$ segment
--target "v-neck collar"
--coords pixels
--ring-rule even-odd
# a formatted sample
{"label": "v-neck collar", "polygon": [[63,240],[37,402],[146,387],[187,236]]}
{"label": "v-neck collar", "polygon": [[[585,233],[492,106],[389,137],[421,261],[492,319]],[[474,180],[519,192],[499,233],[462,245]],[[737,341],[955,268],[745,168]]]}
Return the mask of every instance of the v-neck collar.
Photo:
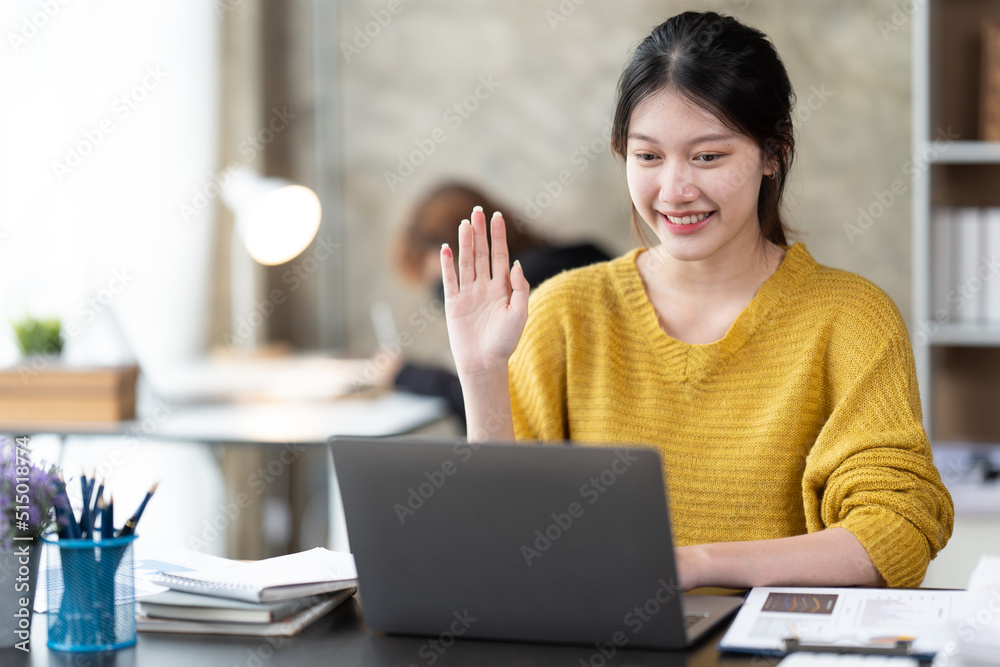
{"label": "v-neck collar", "polygon": [[687,343],[673,338],[662,329],[656,312],[649,298],[636,263],[637,258],[647,248],[636,248],[611,264],[614,280],[630,312],[635,313],[640,330],[664,365],[663,370],[670,376],[681,382],[697,382],[719,364],[739,350],[768,318],[771,313],[817,265],[803,244],[797,243],[788,249],[779,267],[764,283],[749,304],[738,316],[724,336],[717,341],[706,344]]}

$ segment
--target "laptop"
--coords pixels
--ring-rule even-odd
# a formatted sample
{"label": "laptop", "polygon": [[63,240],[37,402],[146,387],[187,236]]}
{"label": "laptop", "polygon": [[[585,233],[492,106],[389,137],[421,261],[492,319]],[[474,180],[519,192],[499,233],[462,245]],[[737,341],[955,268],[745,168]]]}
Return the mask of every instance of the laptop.
{"label": "laptop", "polygon": [[330,442],[346,518],[348,537],[355,557],[367,626],[384,633],[538,642],[663,649],[687,647],[742,605],[742,597],[683,595],[677,583],[673,546],[659,454],[653,449],[529,444],[480,444],[455,441],[334,437]]}
{"label": "laptop", "polygon": [[659,454],[654,449],[528,444],[479,444],[456,441],[335,437],[330,442],[368,627],[384,633],[540,642],[662,649],[687,647],[739,607],[743,598],[682,594],[679,588]]}

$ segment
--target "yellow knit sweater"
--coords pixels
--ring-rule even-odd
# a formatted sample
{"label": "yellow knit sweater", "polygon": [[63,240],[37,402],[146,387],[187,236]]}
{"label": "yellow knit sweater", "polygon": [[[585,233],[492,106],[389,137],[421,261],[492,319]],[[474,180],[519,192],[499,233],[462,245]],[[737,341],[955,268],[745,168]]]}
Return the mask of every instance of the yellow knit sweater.
{"label": "yellow knit sweater", "polygon": [[913,359],[905,324],[890,297],[860,276],[818,265],[802,244],[796,244],[721,340],[707,345],[686,344],[668,336],[660,326],[634,262],[641,249],[611,261],[564,273],[543,284],[533,293],[525,332],[510,362],[514,425],[518,439],[577,441],[581,443],[625,443],[655,447],[661,453],[677,545],[778,538],[842,526],[856,535],[887,582],[893,586],[918,586],[930,560],[946,544],[953,526],[953,505],[935,467],[922,423]]}

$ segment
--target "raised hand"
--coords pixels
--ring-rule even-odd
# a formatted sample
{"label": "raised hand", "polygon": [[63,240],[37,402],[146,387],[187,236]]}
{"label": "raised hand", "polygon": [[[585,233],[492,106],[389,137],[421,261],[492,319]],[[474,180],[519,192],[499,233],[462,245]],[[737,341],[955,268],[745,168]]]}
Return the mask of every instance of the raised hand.
{"label": "raised hand", "polygon": [[459,231],[459,269],[456,277],[452,252],[447,245],[442,247],[441,258],[448,332],[458,374],[463,381],[484,379],[490,376],[507,378],[507,362],[516,347],[526,322],[529,287],[519,263],[510,268],[504,219],[498,211],[490,221],[492,241],[492,272],[485,217],[481,207],[475,207],[470,220],[462,221]]}

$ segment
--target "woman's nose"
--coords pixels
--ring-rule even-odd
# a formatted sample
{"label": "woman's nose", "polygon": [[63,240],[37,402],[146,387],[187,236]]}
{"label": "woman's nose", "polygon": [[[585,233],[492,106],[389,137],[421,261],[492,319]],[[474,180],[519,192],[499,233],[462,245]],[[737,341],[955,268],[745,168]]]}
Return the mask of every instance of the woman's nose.
{"label": "woman's nose", "polygon": [[687,203],[695,200],[699,197],[700,193],[693,181],[690,171],[682,166],[668,167],[664,169],[660,190],[660,200],[672,204]]}

